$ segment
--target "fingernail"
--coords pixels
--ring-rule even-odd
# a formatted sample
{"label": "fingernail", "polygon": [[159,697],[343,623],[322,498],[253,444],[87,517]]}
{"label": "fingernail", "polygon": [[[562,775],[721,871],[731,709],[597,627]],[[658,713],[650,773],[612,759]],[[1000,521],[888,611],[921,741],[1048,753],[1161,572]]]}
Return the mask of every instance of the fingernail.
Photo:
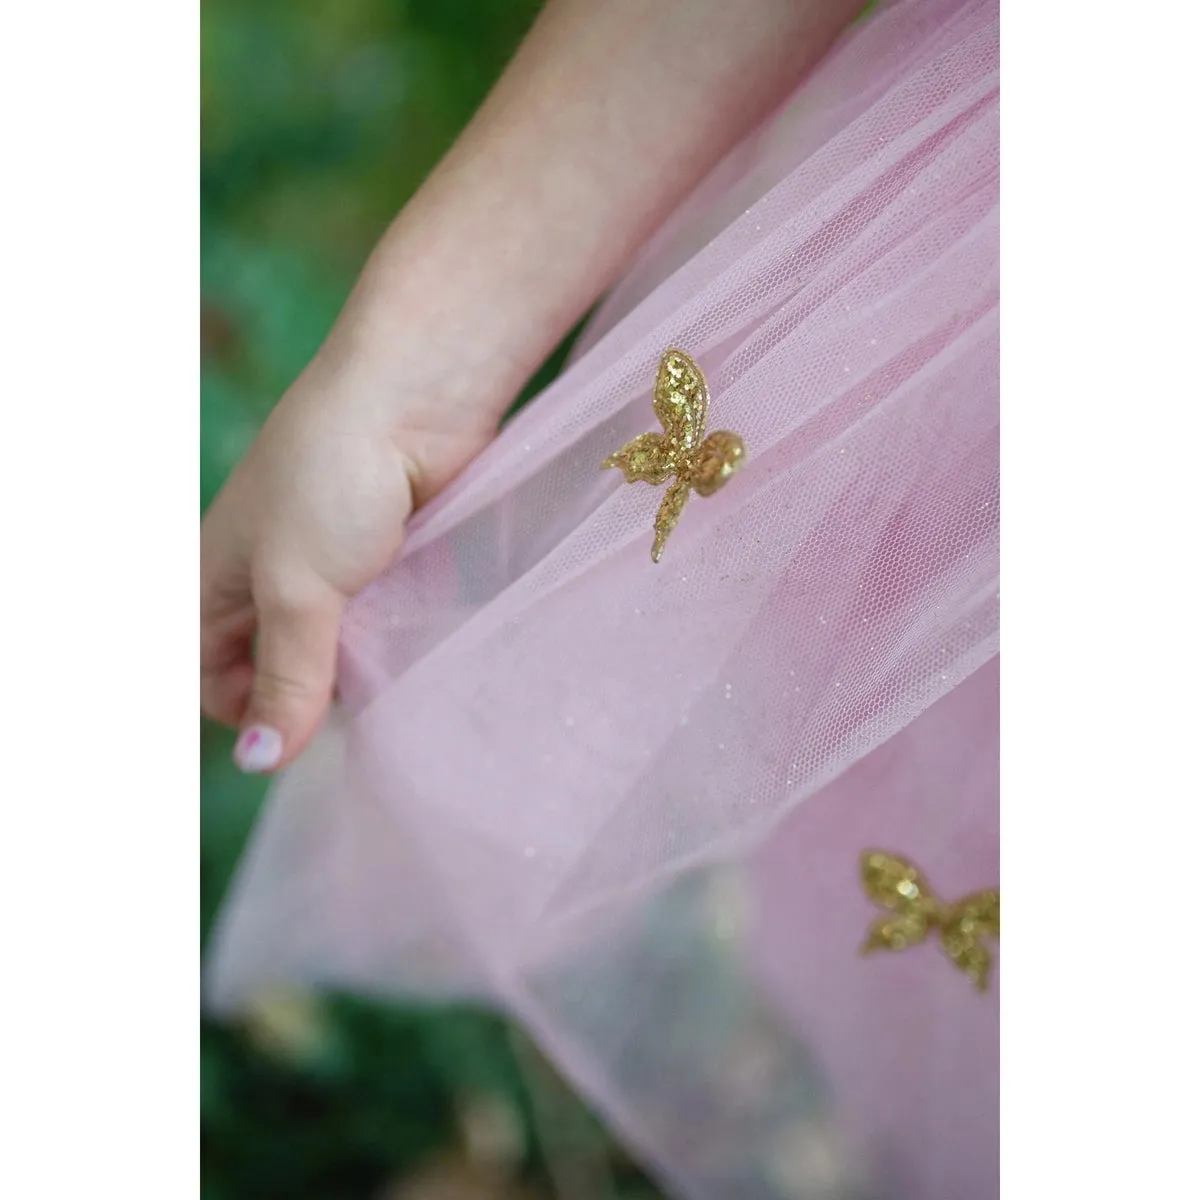
{"label": "fingernail", "polygon": [[235,746],[233,757],[236,764],[242,771],[249,773],[260,773],[268,771],[278,765],[282,755],[282,737],[276,730],[260,725],[252,725],[242,732]]}

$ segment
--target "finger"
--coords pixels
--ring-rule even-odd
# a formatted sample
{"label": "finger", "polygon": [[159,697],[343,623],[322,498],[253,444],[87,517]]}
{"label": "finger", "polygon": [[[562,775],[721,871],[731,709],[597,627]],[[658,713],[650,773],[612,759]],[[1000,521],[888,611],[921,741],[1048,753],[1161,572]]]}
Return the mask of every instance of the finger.
{"label": "finger", "polygon": [[253,664],[248,651],[245,660],[231,665],[221,670],[202,674],[201,681],[201,711],[212,720],[227,727],[236,728],[241,726],[247,709],[254,676]]}
{"label": "finger", "polygon": [[222,620],[206,619],[202,609],[201,640],[201,709],[210,718],[224,725],[237,727],[241,722],[248,702],[253,674],[253,636],[256,624],[256,616],[251,605],[247,602],[244,611],[230,614]]}
{"label": "finger", "polygon": [[200,642],[201,708],[203,713],[222,724],[235,727],[240,724],[248,700],[253,659],[253,641],[257,620],[252,594],[248,560],[241,553],[236,539],[220,524],[218,502],[201,524]]}
{"label": "finger", "polygon": [[334,686],[339,626],[344,600],[337,592],[323,587],[299,600],[272,601],[260,606],[253,681],[234,760],[243,770],[255,773],[272,771],[294,759],[316,732],[328,707]]}

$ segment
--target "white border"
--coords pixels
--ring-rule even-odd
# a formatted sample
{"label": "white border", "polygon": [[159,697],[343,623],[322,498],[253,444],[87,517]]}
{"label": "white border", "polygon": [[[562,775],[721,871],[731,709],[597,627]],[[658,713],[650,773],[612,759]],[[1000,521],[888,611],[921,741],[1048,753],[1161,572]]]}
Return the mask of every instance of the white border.
{"label": "white border", "polygon": [[1200,790],[1191,753],[1197,725],[1196,477],[1198,273],[1196,204],[1198,21],[1192,6],[1050,5],[1004,0],[1002,17],[1003,519],[1003,849],[1002,1126],[1003,1196],[1014,1200],[1185,1195],[1195,1190],[1196,975],[1200,902]]}
{"label": "white border", "polygon": [[[0,214],[4,318],[3,620],[9,648],[4,859],[0,885],[5,958],[2,1194],[72,1196],[114,1189],[127,1198],[187,1195],[197,1174],[197,847],[196,658],[198,20],[190,5],[56,5],[6,8],[0,90],[4,159]],[[1017,1198],[1181,1195],[1192,1184],[1198,1016],[1194,992],[1200,791],[1190,753],[1196,734],[1197,388],[1196,74],[1197,18],[1191,7],[1004,2],[1004,527],[1004,1196]]]}
{"label": "white border", "polygon": [[0,42],[0,286],[3,290],[3,461],[0,492],[6,703],[0,920],[4,963],[0,1195],[70,1197],[114,1193],[129,1198],[186,1197],[198,1179],[198,757],[197,753],[198,499],[198,9],[193,5],[56,3],[6,5]]}

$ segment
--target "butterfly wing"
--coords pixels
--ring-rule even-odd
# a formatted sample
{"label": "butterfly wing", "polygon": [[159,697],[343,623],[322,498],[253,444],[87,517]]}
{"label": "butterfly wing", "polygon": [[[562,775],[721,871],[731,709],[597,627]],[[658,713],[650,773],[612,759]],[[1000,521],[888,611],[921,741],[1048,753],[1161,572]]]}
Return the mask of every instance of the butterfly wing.
{"label": "butterfly wing", "polygon": [[887,910],[887,915],[877,918],[872,924],[862,948],[865,953],[879,949],[899,950],[924,941],[938,911],[938,904],[921,872],[910,862],[896,855],[876,850],[863,852],[860,862],[860,878],[867,897],[877,906]]}
{"label": "butterfly wing", "polygon": [[668,439],[661,433],[640,434],[603,462],[602,468],[618,468],[622,470],[626,481],[631,483],[641,481],[660,486],[675,473],[675,464]]}
{"label": "butterfly wing", "polygon": [[883,949],[898,951],[923,942],[927,937],[930,926],[927,915],[922,911],[915,909],[904,913],[879,917],[871,925],[861,949],[864,954]]}
{"label": "butterfly wing", "polygon": [[861,855],[860,874],[862,885],[869,899],[879,907],[892,911],[936,908],[937,902],[924,876],[916,866],[904,858],[884,851],[868,850]]}
{"label": "butterfly wing", "polygon": [[948,908],[943,917],[941,939],[944,950],[954,963],[969,976],[979,990],[987,989],[992,963],[992,953],[984,943],[985,938],[1000,938],[1000,899],[998,890],[988,890],[969,895]]}
{"label": "butterfly wing", "polygon": [[655,519],[655,536],[652,548],[652,560],[656,563],[660,561],[667,539],[677,524],[689,497],[689,486],[686,479],[677,479],[667,490]]}
{"label": "butterfly wing", "polygon": [[993,889],[972,894],[955,903],[949,911],[947,919],[960,922],[966,931],[976,936],[1000,938],[1000,895],[998,890]]}
{"label": "butterfly wing", "polygon": [[690,476],[691,485],[698,495],[711,496],[722,487],[727,480],[742,467],[745,457],[745,444],[739,435],[726,431],[717,431],[705,437],[693,461]]}
{"label": "butterfly wing", "polygon": [[703,439],[706,426],[709,397],[708,386],[702,371],[690,356],[678,349],[668,349],[661,358],[654,390],[653,407],[667,437],[682,454],[689,457],[697,451]]}

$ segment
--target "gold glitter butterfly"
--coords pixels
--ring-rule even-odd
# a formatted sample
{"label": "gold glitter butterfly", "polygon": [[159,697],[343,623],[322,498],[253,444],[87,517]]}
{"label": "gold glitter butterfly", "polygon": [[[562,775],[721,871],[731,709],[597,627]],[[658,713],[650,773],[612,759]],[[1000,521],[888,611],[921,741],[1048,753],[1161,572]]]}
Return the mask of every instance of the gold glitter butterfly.
{"label": "gold glitter butterfly", "polygon": [[898,856],[879,851],[866,851],[861,858],[860,867],[862,884],[869,900],[889,912],[873,922],[862,949],[864,953],[881,949],[900,950],[924,942],[931,931],[939,931],[942,948],[954,964],[966,974],[980,991],[987,989],[992,962],[991,951],[981,942],[985,938],[998,939],[1000,935],[1000,898],[998,890],[980,891],[947,906],[939,900],[918,868]]}
{"label": "gold glitter butterfly", "polygon": [[668,349],[661,358],[654,390],[653,407],[664,431],[641,434],[604,461],[602,468],[621,468],[628,483],[643,481],[658,486],[674,477],[655,518],[655,536],[651,553],[654,563],[660,560],[668,537],[677,524],[692,489],[702,496],[711,496],[742,466],[746,451],[743,440],[736,434],[722,430],[704,437],[709,403],[708,385],[700,368],[688,354],[676,349]]}

